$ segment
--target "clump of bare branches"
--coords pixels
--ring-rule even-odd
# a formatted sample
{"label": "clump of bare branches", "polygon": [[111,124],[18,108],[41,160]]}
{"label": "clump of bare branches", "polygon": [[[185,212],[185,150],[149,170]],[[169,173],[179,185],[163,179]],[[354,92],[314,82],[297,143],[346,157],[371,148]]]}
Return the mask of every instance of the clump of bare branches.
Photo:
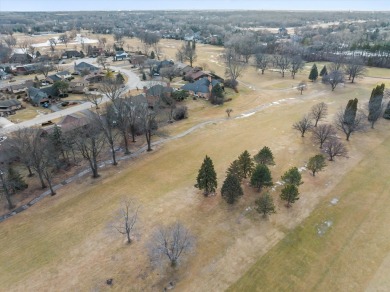
{"label": "clump of bare branches", "polygon": [[162,226],[158,227],[154,233],[151,238],[148,246],[150,259],[154,264],[161,265],[164,261],[168,260],[171,266],[172,267],[176,267],[180,258],[189,253],[194,249],[195,245],[195,239],[194,237],[187,228],[183,226],[180,222],[177,222],[168,226]]}
{"label": "clump of bare branches", "polygon": [[141,206],[133,200],[129,199],[125,199],[121,204],[117,220],[117,222],[113,224],[114,229],[121,234],[126,236],[127,242],[129,245],[132,241],[132,235],[135,229],[136,224],[138,219],[139,210]]}

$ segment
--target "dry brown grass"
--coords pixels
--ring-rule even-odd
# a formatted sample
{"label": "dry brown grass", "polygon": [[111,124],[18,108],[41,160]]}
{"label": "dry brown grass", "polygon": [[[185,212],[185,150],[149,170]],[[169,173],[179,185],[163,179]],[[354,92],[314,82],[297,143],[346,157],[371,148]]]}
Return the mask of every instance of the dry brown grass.
{"label": "dry brown grass", "polygon": [[[290,87],[308,75],[304,71],[294,82],[289,78],[282,79],[275,73],[259,76],[250,68],[243,77],[244,84],[240,85],[240,94],[224,105],[214,107],[201,100],[185,102],[190,109],[190,119],[168,126],[165,131],[172,135],[208,119],[224,118],[219,122],[205,126],[189,135],[161,146],[153,151],[129,162],[123,162],[116,168],[112,167],[102,170],[102,177],[97,180],[82,179],[59,190],[57,196],[48,198],[26,211],[2,223],[0,233],[0,257],[0,281],[4,290],[50,290],[56,286],[62,290],[80,290],[105,289],[105,279],[114,278],[114,290],[159,291],[172,279],[178,282],[178,291],[223,291],[232,284],[283,237],[297,226],[335,192],[346,195],[350,189],[340,187],[339,183],[343,180],[352,184],[359,180],[365,165],[373,153],[380,158],[384,151],[380,146],[389,136],[389,125],[386,120],[378,124],[377,130],[353,136],[348,147],[352,156],[347,160],[339,160],[329,165],[325,171],[314,179],[306,171],[303,175],[305,183],[301,186],[301,199],[288,210],[278,198],[278,192],[273,192],[278,212],[266,221],[253,211],[244,211],[251,206],[258,195],[244,182],[245,194],[236,206],[227,206],[219,195],[205,198],[193,186],[198,169],[206,153],[212,158],[218,175],[219,187],[222,183],[226,168],[244,149],[254,154],[265,144],[272,149],[276,158],[276,166],[271,169],[275,182],[290,166],[303,166],[310,156],[319,152],[309,139],[302,139],[291,128],[292,123],[308,111],[313,104],[324,100],[329,106],[329,112],[333,114],[351,98],[358,97],[360,101],[367,101],[371,89],[379,80],[367,78],[356,84],[338,88],[334,92],[320,83],[311,84],[303,96]],[[175,273],[165,269],[152,270],[147,259],[145,245],[153,228],[158,224],[171,222],[179,219],[187,225],[197,237],[196,253],[183,262]],[[124,239],[110,232],[107,226],[124,195],[137,198],[142,204],[139,235],[131,246],[124,245]],[[266,109],[247,118],[233,119],[248,108],[279,101]],[[198,45],[200,59],[217,55],[221,48]],[[225,119],[227,106],[234,110],[232,119]],[[378,182],[387,178],[385,171],[378,172]],[[212,62],[215,72],[222,72],[224,68]],[[343,263],[354,259],[352,252],[346,255]],[[174,42],[166,40],[167,54],[174,51],[167,42]],[[345,207],[352,214],[355,210],[349,208],[346,200]],[[340,227],[349,229],[348,220]],[[378,216],[388,216],[379,211]],[[303,282],[299,288],[306,289]]]}

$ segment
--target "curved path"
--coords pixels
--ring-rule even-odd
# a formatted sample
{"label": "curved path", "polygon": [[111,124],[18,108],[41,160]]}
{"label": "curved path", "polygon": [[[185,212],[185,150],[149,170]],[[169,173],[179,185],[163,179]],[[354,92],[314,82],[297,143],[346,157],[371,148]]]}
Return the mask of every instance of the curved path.
{"label": "curved path", "polygon": [[[246,118],[256,113],[276,105],[303,102],[314,97],[318,97],[326,92],[320,92],[320,93],[309,95],[303,96],[299,96],[302,98],[290,98],[282,99],[272,102],[264,104],[248,110],[235,117],[229,118],[221,118],[213,119],[206,121],[200,123],[176,135],[169,137],[161,139],[152,143],[152,147],[158,145],[174,140],[179,139],[201,128],[211,124],[227,121],[233,119],[237,119]],[[29,202],[4,215],[0,216],[0,222],[17,214],[27,209],[44,198],[50,195],[50,190],[47,190]],[[54,190],[57,190],[66,185],[86,175],[92,171],[88,167],[77,174],[72,176],[58,184],[53,187]],[[120,157],[116,160],[121,161],[126,160],[137,157],[143,153],[147,151],[147,146],[143,146],[132,154],[126,156]],[[99,168],[102,168],[112,164],[112,160],[107,160],[99,164]]]}

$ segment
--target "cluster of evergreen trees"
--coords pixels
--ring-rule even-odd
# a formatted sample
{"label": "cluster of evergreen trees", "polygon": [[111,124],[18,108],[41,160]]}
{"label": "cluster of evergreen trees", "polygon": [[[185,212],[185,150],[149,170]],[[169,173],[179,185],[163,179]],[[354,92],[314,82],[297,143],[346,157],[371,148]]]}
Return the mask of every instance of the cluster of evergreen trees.
{"label": "cluster of evergreen trees", "polygon": [[316,65],[317,64],[313,64],[313,65],[309,74],[309,77],[307,78],[313,82],[317,80],[319,75],[321,77],[322,77],[328,74],[326,65],[325,64],[319,74],[318,71],[318,69]]}
{"label": "cluster of evergreen trees", "polygon": [[[226,172],[226,176],[221,189],[221,197],[229,204],[234,204],[244,193],[241,185],[244,180],[248,179],[251,186],[260,192],[265,188],[273,186],[273,182],[271,173],[269,166],[275,165],[273,153],[269,147],[265,146],[252,158],[249,152],[246,150],[240,154],[238,158],[232,162]],[[285,172],[281,179],[284,185],[279,197],[286,202],[289,208],[299,197],[298,187],[303,183],[300,172],[294,167]],[[217,178],[211,158],[206,156],[198,173],[196,187],[203,191],[204,196],[215,192],[217,187]],[[275,213],[275,207],[273,199],[269,192],[263,192],[255,202],[256,207],[255,209],[265,217],[270,214]],[[318,169],[316,168],[313,175]]]}

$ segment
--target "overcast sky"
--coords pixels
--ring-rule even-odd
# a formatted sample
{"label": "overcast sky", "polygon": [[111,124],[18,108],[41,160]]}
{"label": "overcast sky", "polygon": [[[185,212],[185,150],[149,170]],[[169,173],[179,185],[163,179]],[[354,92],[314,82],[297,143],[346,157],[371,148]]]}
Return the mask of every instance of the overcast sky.
{"label": "overcast sky", "polygon": [[92,10],[148,10],[197,9],[206,10],[219,9],[270,10],[339,10],[390,11],[390,0],[0,0],[0,11],[69,11]]}

